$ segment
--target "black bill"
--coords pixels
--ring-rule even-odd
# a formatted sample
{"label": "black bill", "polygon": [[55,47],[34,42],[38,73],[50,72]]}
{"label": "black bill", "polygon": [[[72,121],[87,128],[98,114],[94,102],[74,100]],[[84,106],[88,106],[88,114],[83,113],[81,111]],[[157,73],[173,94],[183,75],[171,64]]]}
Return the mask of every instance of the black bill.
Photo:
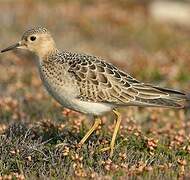
{"label": "black bill", "polygon": [[16,44],[10,46],[0,51],[1,53],[12,50],[20,46],[20,43],[16,43]]}

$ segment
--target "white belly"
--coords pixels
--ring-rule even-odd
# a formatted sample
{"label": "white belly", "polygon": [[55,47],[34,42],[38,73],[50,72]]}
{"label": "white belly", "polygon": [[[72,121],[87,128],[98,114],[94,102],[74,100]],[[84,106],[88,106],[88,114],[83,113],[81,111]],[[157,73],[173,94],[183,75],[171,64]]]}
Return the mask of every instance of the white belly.
{"label": "white belly", "polygon": [[86,114],[99,115],[101,115],[112,110],[114,107],[111,105],[104,103],[96,103],[84,101],[81,101],[77,99],[74,100],[75,104],[76,110],[79,109],[77,110]]}
{"label": "white belly", "polygon": [[68,89],[68,91],[65,89],[60,88],[56,87],[54,87],[51,85],[47,84],[47,82],[44,84],[48,92],[62,105],[67,108],[80,112],[87,114],[97,115],[101,115],[112,110],[114,108],[110,105],[105,103],[95,103],[86,101],[82,101],[74,96],[75,92],[71,93],[67,93],[72,91],[70,90],[72,89]]}

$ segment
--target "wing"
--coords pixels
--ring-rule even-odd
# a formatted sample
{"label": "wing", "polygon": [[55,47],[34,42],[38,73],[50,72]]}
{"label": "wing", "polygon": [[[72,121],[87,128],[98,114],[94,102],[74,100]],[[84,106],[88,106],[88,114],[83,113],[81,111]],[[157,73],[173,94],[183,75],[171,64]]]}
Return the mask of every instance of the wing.
{"label": "wing", "polygon": [[120,70],[113,65],[102,60],[94,56],[77,54],[72,54],[72,58],[67,58],[69,59],[67,62],[69,66],[68,70],[76,79],[80,92],[79,98],[84,101],[111,103],[117,106],[121,105],[156,106],[164,106],[168,107],[172,106],[176,107],[181,106],[180,102],[185,99],[183,93],[176,91],[165,89],[163,89],[142,83],[132,77],[126,73]]}

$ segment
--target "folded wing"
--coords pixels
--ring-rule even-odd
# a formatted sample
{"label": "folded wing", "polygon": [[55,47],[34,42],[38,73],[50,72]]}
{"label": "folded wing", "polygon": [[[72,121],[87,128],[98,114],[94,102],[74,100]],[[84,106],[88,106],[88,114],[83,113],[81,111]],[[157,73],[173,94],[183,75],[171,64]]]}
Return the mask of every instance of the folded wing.
{"label": "folded wing", "polygon": [[116,106],[125,106],[129,105],[142,106],[150,106],[169,107],[180,108],[184,107],[187,101],[187,97],[184,93],[177,91],[153,86],[142,83],[132,77],[126,73],[120,70],[111,64],[97,58],[97,57],[86,55],[80,55],[80,57],[75,53],[75,60],[68,60],[69,68],[69,72],[75,77],[80,90],[80,94],[78,98],[85,101],[101,102],[114,104]]}

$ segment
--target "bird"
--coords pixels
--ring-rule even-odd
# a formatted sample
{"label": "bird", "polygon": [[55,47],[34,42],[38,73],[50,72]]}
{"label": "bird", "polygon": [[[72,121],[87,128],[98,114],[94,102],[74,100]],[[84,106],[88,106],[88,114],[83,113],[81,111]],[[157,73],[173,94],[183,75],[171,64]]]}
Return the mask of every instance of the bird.
{"label": "bird", "polygon": [[35,27],[27,30],[23,34],[20,41],[0,51],[2,53],[18,48],[19,49],[25,49],[35,53],[38,57],[38,62],[37,64],[41,80],[46,89],[52,97],[64,107],[77,111],[84,114],[91,115],[94,117],[94,123],[77,145],[81,147],[101,123],[101,116],[109,112],[113,112],[116,117],[116,121],[111,141],[109,146],[103,150],[109,150],[110,157],[113,157],[116,137],[121,123],[121,116],[117,108],[130,106],[151,107],[183,108],[189,103],[189,97],[187,93],[176,90],[161,87],[141,82],[130,75],[104,59],[96,56],[68,51],[60,51],[57,47],[55,42],[50,32],[45,27]]}

